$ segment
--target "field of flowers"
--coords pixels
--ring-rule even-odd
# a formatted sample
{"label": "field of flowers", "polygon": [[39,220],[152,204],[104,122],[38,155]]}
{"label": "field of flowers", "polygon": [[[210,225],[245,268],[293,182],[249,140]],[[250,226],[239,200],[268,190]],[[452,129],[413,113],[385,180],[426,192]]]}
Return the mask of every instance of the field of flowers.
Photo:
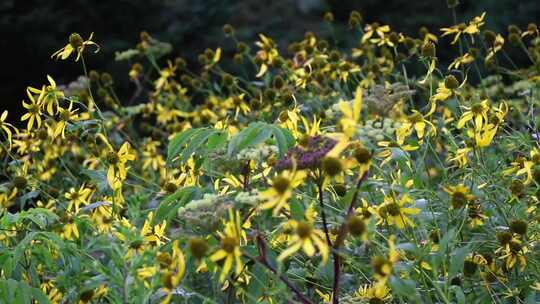
{"label": "field of flowers", "polygon": [[[506,33],[495,33],[485,27],[486,14],[440,29],[421,28],[414,38],[377,23],[365,24],[358,12],[352,11],[349,20],[350,30],[357,34],[357,48],[342,49],[308,31],[302,40],[281,47],[263,33],[256,42],[239,41],[231,24],[222,29],[238,52],[228,57],[217,46],[199,55],[200,66],[191,69],[183,58],[169,58],[173,46],[142,31],[137,47],[117,53],[115,60],[131,62],[131,69],[125,72],[136,88],[130,98],[118,98],[112,76],[86,65],[88,56],[99,56],[99,33],[87,35],[71,34],[66,45],[51,55],[58,64],[78,64],[83,76],[70,84],[58,84],[44,71],[43,83],[28,86],[24,116],[14,117],[3,111],[0,117],[0,303],[8,303],[428,303],[538,303],[540,299],[540,89],[540,33],[534,22],[524,29],[510,24]],[[455,60],[446,66],[436,58],[440,41],[449,40]],[[529,66],[517,66],[508,51],[528,59]],[[239,73],[225,72],[222,62],[232,61]],[[333,15],[328,12],[322,21],[332,27]]]}

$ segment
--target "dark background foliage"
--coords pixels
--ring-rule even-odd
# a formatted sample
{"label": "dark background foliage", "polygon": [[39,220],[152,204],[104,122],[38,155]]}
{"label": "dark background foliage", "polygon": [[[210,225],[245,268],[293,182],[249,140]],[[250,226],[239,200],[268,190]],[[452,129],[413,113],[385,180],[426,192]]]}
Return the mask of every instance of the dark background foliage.
{"label": "dark background foliage", "polygon": [[[206,48],[224,47],[224,56],[232,55],[234,44],[225,38],[221,30],[224,23],[233,24],[240,39],[252,43],[258,33],[265,33],[273,38],[284,48],[288,42],[301,38],[306,31],[312,31],[323,37],[336,37],[335,42],[341,47],[350,47],[356,43],[358,34],[348,30],[347,20],[352,9],[361,12],[365,22],[376,21],[390,25],[394,30],[416,36],[419,26],[426,26],[433,32],[439,34],[438,28],[453,24],[452,11],[447,8],[446,0],[415,1],[405,0],[349,0],[200,0],[120,0],[114,1],[66,0],[1,0],[0,5],[0,43],[2,66],[0,70],[0,84],[1,109],[6,108],[18,111],[21,100],[25,97],[25,88],[30,85],[39,86],[46,82],[46,75],[50,74],[60,83],[67,83],[82,73],[80,64],[71,61],[59,62],[49,59],[52,53],[66,44],[67,38],[71,32],[80,32],[85,39],[91,32],[95,32],[95,41],[103,47],[99,55],[87,56],[89,68],[112,73],[116,81],[116,86],[120,96],[129,96],[131,88],[126,75],[129,67],[127,62],[114,62],[114,52],[134,47],[138,40],[139,31],[145,30],[160,40],[172,43],[174,50],[172,56],[182,56],[196,68],[196,56]],[[540,1],[492,0],[463,0],[456,10],[457,22],[469,20],[473,16],[487,12],[487,28],[506,33],[506,25],[515,24],[523,28],[540,14]],[[322,21],[322,15],[327,11],[333,12],[336,19],[332,28]],[[446,41],[438,47],[444,49]]]}

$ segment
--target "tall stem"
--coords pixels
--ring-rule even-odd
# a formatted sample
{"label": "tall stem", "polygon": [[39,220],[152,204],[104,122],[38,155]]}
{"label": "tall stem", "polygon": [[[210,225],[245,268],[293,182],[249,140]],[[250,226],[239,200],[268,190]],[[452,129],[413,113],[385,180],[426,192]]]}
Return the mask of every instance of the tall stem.
{"label": "tall stem", "polygon": [[341,278],[341,257],[339,253],[339,249],[344,241],[347,234],[347,222],[349,218],[354,212],[359,193],[359,190],[362,184],[368,176],[368,170],[361,176],[359,176],[353,196],[346,214],[345,219],[340,228],[335,242],[333,247],[333,251],[334,265],[333,264],[334,276],[332,298],[333,304],[338,304],[339,302],[340,276]]}
{"label": "tall stem", "polygon": [[318,181],[319,203],[320,203],[322,222],[323,220],[323,228],[328,246],[332,247],[333,246],[329,235],[329,232],[327,220],[325,209],[323,191],[323,177],[319,175]]}

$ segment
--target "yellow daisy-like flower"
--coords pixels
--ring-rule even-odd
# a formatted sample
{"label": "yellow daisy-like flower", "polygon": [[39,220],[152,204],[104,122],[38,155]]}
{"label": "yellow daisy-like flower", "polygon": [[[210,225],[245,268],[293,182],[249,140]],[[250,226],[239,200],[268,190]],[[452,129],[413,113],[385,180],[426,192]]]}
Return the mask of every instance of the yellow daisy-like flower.
{"label": "yellow daisy-like flower", "polygon": [[354,99],[352,102],[352,104],[348,102],[342,101],[338,104],[343,116],[340,120],[339,123],[344,134],[350,138],[355,134],[357,129],[357,125],[360,119],[360,116],[362,104],[362,89],[359,85],[356,90]]}
{"label": "yellow daisy-like flower", "polygon": [[483,125],[482,129],[478,130],[473,130],[471,129],[467,130],[467,134],[469,137],[474,139],[477,146],[481,148],[489,146],[493,140],[498,130],[498,125],[492,124],[493,123],[490,123]]}
{"label": "yellow daisy-like flower", "polygon": [[436,127],[419,112],[413,109],[413,114],[407,117],[407,119],[396,131],[396,139],[399,145],[403,145],[406,138],[411,135],[413,131],[416,131],[417,136],[421,143],[423,142],[423,138],[426,132],[426,127],[429,126],[428,134],[433,135],[436,133]]}
{"label": "yellow daisy-like flower", "polygon": [[159,246],[165,241],[169,239],[166,236],[166,223],[165,219],[161,224],[152,225],[154,215],[153,212],[150,212],[147,217],[145,221],[141,230],[141,235],[144,241],[148,243],[152,246]]}
{"label": "yellow daisy-like flower", "polygon": [[127,170],[125,165],[129,161],[135,160],[136,156],[134,152],[131,149],[129,142],[125,142],[121,147],[117,153],[103,134],[98,134],[98,137],[108,146],[109,150],[106,158],[109,166],[107,173],[107,178],[108,182],[112,189],[119,189],[122,183],[127,177]]}
{"label": "yellow daisy-like flower", "polygon": [[380,222],[385,221],[391,225],[395,225],[399,228],[402,229],[408,226],[415,227],[414,222],[407,217],[410,215],[414,215],[420,213],[421,210],[418,208],[409,208],[404,206],[413,202],[413,200],[408,194],[404,194],[398,199],[393,196],[385,196],[383,204],[380,205],[377,210],[380,218]]}
{"label": "yellow daisy-like flower", "polygon": [[241,260],[241,255],[240,244],[242,236],[242,227],[240,223],[241,219],[240,212],[233,213],[232,209],[229,209],[229,221],[225,223],[224,232],[218,232],[221,239],[221,248],[216,251],[215,253],[210,256],[210,260],[214,262],[225,260],[222,267],[222,270],[219,281],[223,282],[235,263],[235,273],[240,274],[244,265]]}
{"label": "yellow daisy-like flower", "polygon": [[13,133],[19,134],[18,133],[18,129],[14,126],[6,121],[8,115],[8,111],[4,110],[0,116],[0,129],[4,132],[10,147],[11,147],[12,143],[12,139]]}
{"label": "yellow daisy-like flower", "polygon": [[72,33],[69,38],[69,43],[65,46],[51,55],[51,58],[56,57],[56,59],[60,59],[65,60],[74,52],[78,53],[77,54],[75,61],[79,60],[84,50],[88,46],[93,46],[96,48],[94,52],[95,53],[99,52],[100,48],[99,45],[92,41],[93,33],[90,34],[89,39],[85,40],[77,33]]}
{"label": "yellow daisy-like flower", "polygon": [[[369,24],[365,26],[364,32],[365,32],[361,39],[362,43],[364,43],[369,40],[373,43],[377,43],[382,39],[384,39],[385,35],[385,34],[390,32],[390,26],[386,25],[381,26],[381,25],[375,22],[376,23]],[[377,38],[370,39],[374,36],[375,33],[379,37]]]}
{"label": "yellow daisy-like flower", "polygon": [[457,69],[458,69],[462,66],[468,65],[469,64],[475,60],[475,59],[470,53],[466,53],[462,56],[458,57],[448,66],[448,70]]}
{"label": "yellow daisy-like flower", "polygon": [[272,180],[272,187],[260,193],[260,197],[264,202],[258,207],[261,209],[273,209],[273,215],[277,216],[281,210],[286,204],[293,193],[293,190],[300,185],[304,181],[306,174],[304,170],[297,171],[295,165],[292,170],[286,170],[282,172]]}
{"label": "yellow daisy-like flower", "polygon": [[178,239],[172,243],[172,249],[173,251],[171,260],[172,262],[167,269],[163,275],[162,280],[165,286],[165,291],[167,295],[160,303],[163,304],[167,304],[171,301],[173,294],[173,290],[181,281],[184,276],[186,267],[184,255],[179,245]]}
{"label": "yellow daisy-like flower", "polygon": [[387,256],[374,256],[371,263],[374,271],[374,275],[376,279],[374,286],[373,294],[378,294],[380,295],[385,294],[385,291],[387,288],[386,284],[392,273],[394,264],[400,259],[400,255],[396,248],[395,243],[396,235],[391,235],[388,240],[388,250]]}
{"label": "yellow daisy-like flower", "polygon": [[529,249],[526,244],[525,244],[520,240],[516,238],[512,238],[512,239],[501,247],[496,250],[494,253],[501,254],[500,259],[504,259],[506,264],[505,265],[507,269],[512,269],[518,262],[520,266],[520,271],[523,271],[527,263],[526,255],[529,251]]}
{"label": "yellow daisy-like flower", "polygon": [[390,289],[385,285],[378,287],[374,285],[363,285],[355,292],[354,296],[360,299],[365,300],[369,303],[383,303],[390,300],[392,297],[390,293]]}
{"label": "yellow daisy-like flower", "polygon": [[474,42],[474,35],[480,33],[480,27],[486,23],[484,21],[486,13],[484,12],[482,15],[474,17],[473,20],[469,22],[469,24],[462,23],[448,28],[441,28],[442,33],[443,32],[442,36],[445,36],[453,34],[455,35],[453,40],[451,44],[457,43],[462,34],[468,34]]}
{"label": "yellow daisy-like flower", "polygon": [[68,193],[65,193],[65,197],[69,202],[67,209],[68,211],[78,213],[81,205],[87,205],[90,201],[91,196],[93,192],[92,189],[88,188],[83,184],[79,189],[71,188]]}
{"label": "yellow daisy-like flower", "polygon": [[55,80],[51,76],[47,75],[47,78],[49,82],[49,85],[44,85],[41,90],[36,88],[30,87],[27,88],[31,93],[38,94],[44,93],[43,101],[42,106],[44,110],[45,108],[50,116],[54,115],[54,110],[53,106],[56,106],[58,108],[59,99],[64,97],[64,93],[58,89]]}
{"label": "yellow daisy-like flower", "polygon": [[452,186],[448,186],[443,188],[445,192],[447,192],[450,196],[450,202],[453,208],[460,208],[472,201],[475,200],[475,196],[471,194],[469,188],[467,187],[463,184],[457,184],[459,185]]}
{"label": "yellow daisy-like flower", "polygon": [[487,115],[489,111],[489,107],[488,100],[486,99],[478,103],[476,103],[469,107],[463,107],[467,110],[463,113],[457,124],[457,128],[460,129],[464,127],[465,123],[472,120],[474,121],[476,131],[477,130],[481,130],[484,123],[486,123],[488,119]]}
{"label": "yellow daisy-like flower", "polygon": [[62,108],[58,107],[59,116],[59,120],[56,124],[53,134],[53,138],[55,138],[59,135],[61,134],[63,139],[64,137],[65,139],[65,129],[68,123],[69,123],[78,119],[78,115],[76,113],[77,109],[73,110],[73,102],[71,101],[67,109]]}
{"label": "yellow daisy-like flower", "polygon": [[426,115],[429,116],[435,112],[436,108],[436,103],[439,101],[445,101],[455,94],[456,89],[463,87],[467,80],[467,76],[466,75],[461,85],[453,75],[450,75],[445,78],[445,81],[439,82],[438,87],[435,95],[431,96],[430,101],[430,109]]}
{"label": "yellow daisy-like flower", "polygon": [[329,247],[324,240],[325,236],[322,230],[316,229],[313,225],[313,218],[306,221],[301,221],[291,220],[289,223],[295,232],[289,239],[289,247],[282,252],[278,257],[278,261],[282,261],[302,249],[307,256],[312,257],[316,252],[316,247],[317,247],[322,257],[322,263],[327,263],[329,252]]}
{"label": "yellow daisy-like flower", "polygon": [[41,105],[44,94],[43,90],[36,100],[34,96],[28,89],[27,93],[30,103],[22,102],[23,107],[29,111],[21,117],[21,121],[28,120],[27,125],[27,129],[28,131],[32,130],[33,126],[35,121],[36,122],[38,129],[41,125]]}

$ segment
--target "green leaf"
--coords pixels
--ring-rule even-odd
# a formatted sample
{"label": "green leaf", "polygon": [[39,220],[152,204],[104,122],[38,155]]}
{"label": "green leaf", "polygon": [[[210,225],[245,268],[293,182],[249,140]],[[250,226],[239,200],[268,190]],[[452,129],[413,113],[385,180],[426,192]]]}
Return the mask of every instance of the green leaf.
{"label": "green leaf", "polygon": [[227,139],[227,134],[226,132],[211,128],[200,128],[196,129],[189,129],[178,134],[169,142],[167,157],[167,166],[170,166],[174,160],[180,156],[180,160],[184,162],[190,158],[193,154],[197,154],[199,156],[205,156],[208,152],[224,145]]}
{"label": "green leaf", "polygon": [[451,279],[456,276],[456,275],[462,271],[464,262],[466,256],[470,251],[469,247],[465,246],[457,249],[452,252],[450,261],[449,272],[449,278]]}
{"label": "green leaf", "polygon": [[457,304],[465,304],[466,302],[466,298],[461,287],[459,286],[454,286],[456,285],[450,287],[450,289],[454,292],[457,302]]}
{"label": "green leaf", "polygon": [[170,164],[174,157],[175,157],[183,150],[184,146],[189,139],[196,133],[201,131],[201,129],[189,129],[175,135],[171,141],[169,143],[167,151],[167,165],[171,165]]}
{"label": "green leaf", "polygon": [[1,303],[29,304],[36,300],[40,304],[46,304],[51,303],[47,297],[39,288],[35,288],[30,286],[26,283],[17,281],[13,279],[2,279],[0,282],[0,298],[2,301]]}
{"label": "green leaf", "polygon": [[412,280],[404,280],[400,278],[395,276],[391,276],[389,282],[392,289],[397,295],[404,297],[408,299],[413,303],[421,303],[416,291],[416,283]]}
{"label": "green leaf", "polygon": [[[187,161],[191,155],[198,151],[204,151],[207,149],[201,150],[199,149],[208,141],[209,137],[213,135],[218,133],[220,131],[213,129],[203,129],[192,137],[187,143],[186,149],[182,152],[181,157],[182,162]],[[202,152],[198,155],[204,155]]]}
{"label": "green leaf", "polygon": [[84,169],[83,168],[82,173],[88,176],[97,187],[100,192],[104,192],[110,189],[110,188],[105,170],[92,170]]}
{"label": "green leaf", "polygon": [[304,220],[304,217],[305,209],[301,202],[296,198],[294,197],[292,197],[290,201],[291,214],[294,220]]}
{"label": "green leaf", "polygon": [[199,193],[199,189],[193,186],[185,187],[178,190],[172,194],[168,196],[161,201],[159,206],[156,212],[153,220],[153,224],[158,223],[165,219],[169,222],[171,218],[175,216],[179,208],[184,205],[191,200]]}
{"label": "green leaf", "polygon": [[288,130],[275,125],[271,126],[272,133],[274,136],[278,149],[278,153],[280,158],[283,157],[288,150],[294,143],[295,142],[294,138],[290,132]]}
{"label": "green leaf", "polygon": [[268,124],[260,122],[256,122],[251,124],[246,128],[234,136],[229,144],[227,153],[230,156],[250,146],[254,146],[267,140],[272,134],[271,129]]}

